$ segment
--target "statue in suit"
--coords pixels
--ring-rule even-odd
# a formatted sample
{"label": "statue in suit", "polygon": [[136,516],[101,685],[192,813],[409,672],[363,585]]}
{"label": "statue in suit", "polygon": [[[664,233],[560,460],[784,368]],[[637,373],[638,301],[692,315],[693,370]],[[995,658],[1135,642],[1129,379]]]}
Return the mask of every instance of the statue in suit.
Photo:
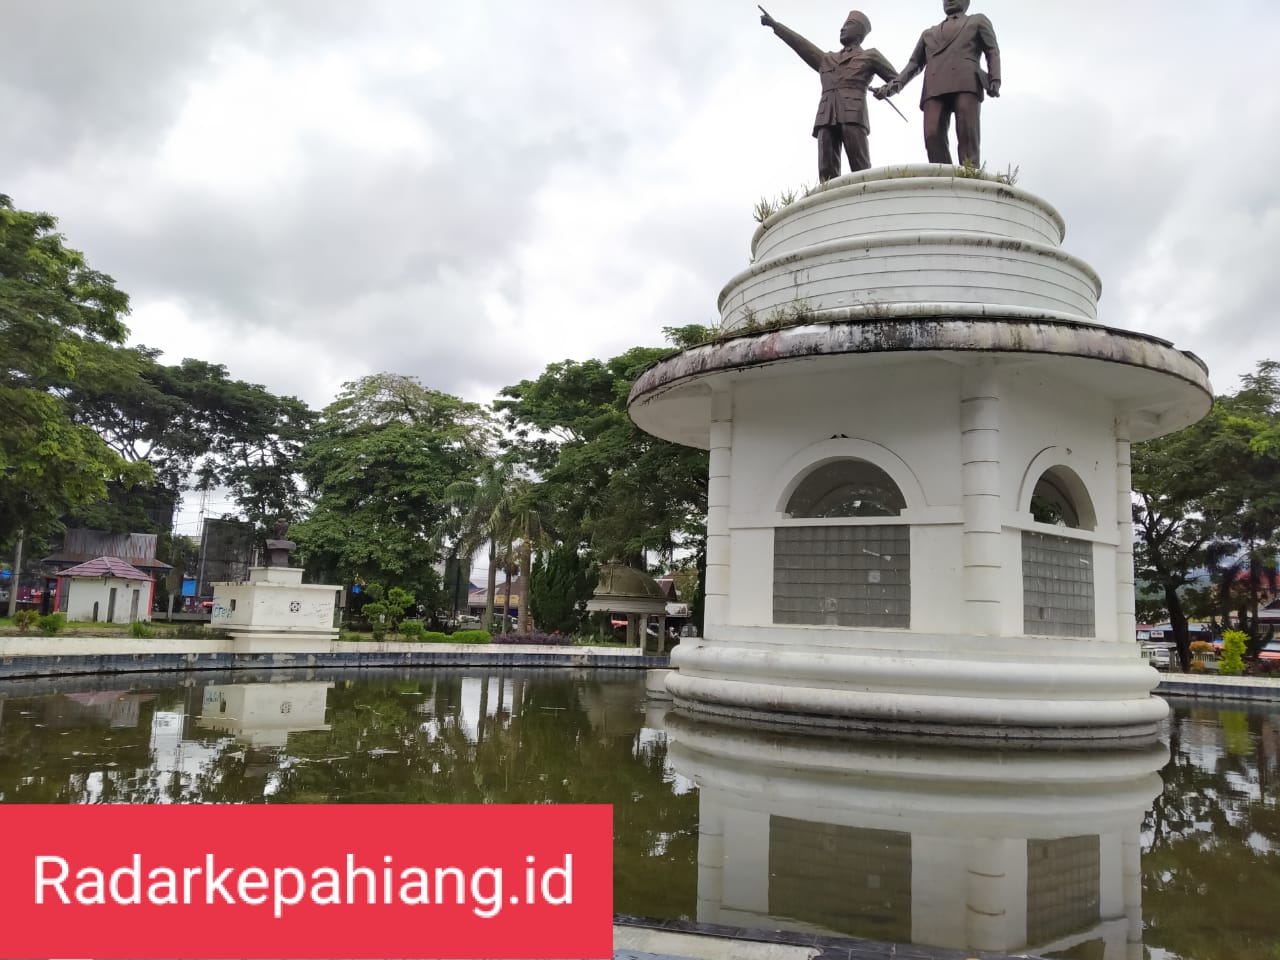
{"label": "statue in suit", "polygon": [[812,132],[818,143],[819,180],[823,182],[841,175],[841,147],[847,154],[851,173],[871,167],[869,148],[869,123],[866,99],[867,88],[874,75],[888,81],[898,76],[892,65],[877,49],[863,49],[861,45],[870,30],[870,20],[858,10],[850,13],[840,32],[841,51],[833,53],[823,51],[807,39],[776,21],[762,9],[761,23],[768,27],[821,76],[821,96]]}
{"label": "statue in suit", "polygon": [[[895,95],[923,69],[924,75],[921,105],[924,115],[925,140],[929,162],[950,164],[949,134],[951,118],[955,117],[960,164],[980,165],[980,112],[985,93],[998,98],[1001,84],[1000,55],[993,27],[985,15],[968,15],[969,0],[944,0],[945,21],[923,32],[908,63],[898,76],[875,91],[877,98]],[[979,64],[984,55],[987,67],[985,72]]]}

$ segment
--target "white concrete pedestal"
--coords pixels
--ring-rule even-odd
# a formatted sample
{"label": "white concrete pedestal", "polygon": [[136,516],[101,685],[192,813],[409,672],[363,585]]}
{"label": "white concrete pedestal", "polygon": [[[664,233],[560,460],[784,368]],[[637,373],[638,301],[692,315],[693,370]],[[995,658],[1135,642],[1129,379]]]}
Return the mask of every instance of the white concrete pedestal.
{"label": "white concrete pedestal", "polygon": [[303,584],[301,568],[281,567],[265,567],[251,569],[248,581],[215,583],[211,626],[230,631],[235,653],[326,653],[339,634],[333,620],[341,589],[336,585]]}
{"label": "white concrete pedestal", "polygon": [[645,371],[633,386],[628,412],[640,427],[659,437],[710,451],[705,637],[676,648],[667,687],[679,708],[727,718],[852,729],[925,731],[946,736],[1042,740],[1152,740],[1167,707],[1151,695],[1158,675],[1141,661],[1135,635],[1129,444],[1185,427],[1207,413],[1213,396],[1203,362],[1154,337],[1100,325],[1096,311],[1102,283],[1090,266],[1061,249],[1066,224],[1049,203],[993,177],[958,177],[955,167],[925,166],[871,170],[833,180],[766,220],[752,240],[752,262],[720,294],[722,337],[668,358]]}

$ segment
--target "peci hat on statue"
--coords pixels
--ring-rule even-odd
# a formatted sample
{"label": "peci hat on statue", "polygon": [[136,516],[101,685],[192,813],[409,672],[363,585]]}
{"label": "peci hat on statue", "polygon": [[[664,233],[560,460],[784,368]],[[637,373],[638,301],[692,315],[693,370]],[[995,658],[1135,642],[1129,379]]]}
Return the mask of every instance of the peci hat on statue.
{"label": "peci hat on statue", "polygon": [[871,29],[871,25],[868,17],[860,11],[856,10],[850,12],[845,22],[846,26],[852,23],[856,23],[861,26],[865,34],[869,33]]}

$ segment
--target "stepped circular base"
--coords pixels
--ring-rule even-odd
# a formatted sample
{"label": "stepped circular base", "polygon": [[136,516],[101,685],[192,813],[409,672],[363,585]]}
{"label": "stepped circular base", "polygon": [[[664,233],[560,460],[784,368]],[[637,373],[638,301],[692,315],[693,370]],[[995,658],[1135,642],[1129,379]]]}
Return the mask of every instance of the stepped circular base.
{"label": "stepped circular base", "polygon": [[[919,634],[878,636],[872,631],[837,631],[844,643],[841,647],[798,649],[787,643],[765,644],[762,635],[739,645],[725,640],[681,645],[672,655],[677,671],[667,678],[667,690],[679,709],[695,714],[760,726],[833,732],[856,731],[883,734],[921,734],[974,742],[1005,741],[1028,743],[1112,742],[1153,743],[1169,707],[1151,694],[1159,676],[1128,646],[1112,642],[1034,637],[931,637]],[[972,657],[957,657],[957,650],[975,650]],[[768,628],[755,628],[754,633],[767,636]]]}

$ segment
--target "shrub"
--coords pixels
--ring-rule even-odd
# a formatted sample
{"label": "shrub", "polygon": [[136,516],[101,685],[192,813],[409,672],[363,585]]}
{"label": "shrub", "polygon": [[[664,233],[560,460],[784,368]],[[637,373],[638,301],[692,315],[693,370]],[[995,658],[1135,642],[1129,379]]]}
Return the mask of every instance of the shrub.
{"label": "shrub", "polygon": [[379,642],[385,640],[387,631],[385,623],[380,621],[372,623],[372,640]]}
{"label": "shrub", "polygon": [[424,624],[420,621],[404,621],[399,626],[399,631],[407,641],[421,641],[426,631]]}
{"label": "shrub", "polygon": [[38,612],[31,610],[22,610],[15,613],[15,624],[20,633],[26,633],[36,622],[39,617]]}
{"label": "shrub", "polygon": [[445,639],[444,642],[449,642],[465,644],[487,644],[492,642],[492,636],[488,631],[480,630],[466,630],[464,631],[458,631]]}
{"label": "shrub", "polygon": [[151,638],[155,636],[154,630],[144,621],[132,621],[129,627],[129,635],[135,638]]}
{"label": "shrub", "polygon": [[362,638],[360,634],[356,632],[347,630],[339,630],[338,640],[342,642],[359,642]]}
{"label": "shrub", "polygon": [[1243,659],[1245,648],[1248,638],[1247,634],[1238,630],[1228,630],[1223,633],[1223,653],[1219,666],[1218,672],[1223,675],[1238,676],[1244,672],[1245,665]]}
{"label": "shrub", "polygon": [[445,643],[450,642],[450,637],[442,632],[423,630],[421,637],[421,642],[432,643]]}
{"label": "shrub", "polygon": [[55,635],[63,631],[66,625],[66,617],[60,612],[55,612],[39,617],[37,621],[37,628],[42,635]]}

